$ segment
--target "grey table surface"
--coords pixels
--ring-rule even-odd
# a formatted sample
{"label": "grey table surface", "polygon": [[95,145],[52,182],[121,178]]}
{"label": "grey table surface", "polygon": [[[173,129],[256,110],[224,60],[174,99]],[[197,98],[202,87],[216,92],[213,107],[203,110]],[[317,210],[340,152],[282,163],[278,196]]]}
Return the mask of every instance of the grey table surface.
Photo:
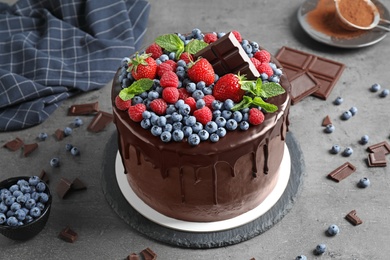
{"label": "grey table surface", "polygon": [[[161,1],[151,0],[151,12],[148,31],[145,42],[150,42],[160,34],[175,32],[187,32],[197,27],[205,31],[223,31],[238,30],[245,38],[254,40],[274,54],[284,45],[344,63],[346,68],[326,102],[311,96],[290,108],[290,129],[301,146],[306,166],[303,184],[297,200],[289,213],[268,231],[245,242],[226,247],[211,249],[187,249],[164,244],[137,233],[112,210],[104,195],[101,183],[106,156],[105,151],[109,141],[115,132],[115,126],[111,124],[100,133],[91,133],[85,129],[93,117],[84,115],[84,126],[74,129],[73,134],[62,141],[57,141],[51,134],[29,157],[23,157],[21,152],[11,152],[4,148],[0,148],[0,180],[11,176],[39,174],[44,169],[50,176],[50,185],[54,189],[61,178],[72,179],[78,177],[87,183],[88,189],[69,196],[62,200],[54,195],[51,216],[44,230],[33,239],[25,242],[16,242],[0,236],[0,259],[124,259],[132,252],[138,253],[149,246],[162,259],[295,259],[296,255],[304,254],[310,259],[389,259],[388,239],[390,230],[390,172],[389,167],[377,168],[368,168],[365,161],[367,157],[366,147],[358,142],[362,135],[367,134],[371,138],[368,145],[384,141],[390,142],[390,97],[380,99],[378,94],[369,91],[371,84],[378,83],[389,90],[390,40],[387,36],[378,43],[369,47],[353,49],[342,49],[328,46],[311,39],[301,28],[296,18],[297,10],[304,1],[243,1],[223,0],[205,1],[171,0]],[[110,82],[106,87],[65,101],[49,119],[40,125],[21,131],[0,133],[0,144],[18,137],[28,143],[33,143],[40,132],[54,133],[56,129],[68,126],[75,118],[67,116],[68,106],[99,101],[100,110],[111,113],[110,94]],[[339,184],[326,178],[328,173],[346,161],[356,166],[358,170]],[[58,232],[68,225],[80,235],[76,243],[68,243],[58,239]],[[333,144],[339,144],[343,149],[348,146],[353,148],[354,154],[347,158],[340,155],[331,155],[328,151]],[[363,221],[363,225],[353,226],[343,217],[354,208]],[[324,134],[321,122],[326,115],[330,116],[336,128],[333,134]],[[71,143],[81,148],[81,156],[75,158],[65,152],[65,143]],[[348,121],[341,121],[339,115],[353,106],[358,107],[358,113]],[[326,236],[325,231],[330,224],[337,224],[342,231],[335,237]],[[323,256],[313,256],[313,250],[318,243],[326,243],[328,250]],[[371,179],[371,186],[366,189],[357,189],[356,182],[363,177]],[[52,169],[49,162],[53,156],[59,156],[63,162],[60,168]],[[332,105],[333,100],[339,96],[344,97],[344,103],[339,106]],[[390,0],[382,0],[383,5],[390,9]],[[11,0],[1,2],[14,3]]]}

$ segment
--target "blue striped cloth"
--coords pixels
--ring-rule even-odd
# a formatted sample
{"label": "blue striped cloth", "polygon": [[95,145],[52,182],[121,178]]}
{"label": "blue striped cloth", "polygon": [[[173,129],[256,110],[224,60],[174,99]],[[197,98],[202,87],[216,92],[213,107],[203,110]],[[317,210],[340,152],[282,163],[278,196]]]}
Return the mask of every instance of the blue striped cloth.
{"label": "blue striped cloth", "polygon": [[60,104],[64,100],[77,94],[101,88],[111,80],[120,64],[122,58],[130,55],[140,48],[146,30],[150,8],[149,2],[141,0],[20,0],[12,6],[0,2],[0,131],[9,131],[27,128],[43,122]]}

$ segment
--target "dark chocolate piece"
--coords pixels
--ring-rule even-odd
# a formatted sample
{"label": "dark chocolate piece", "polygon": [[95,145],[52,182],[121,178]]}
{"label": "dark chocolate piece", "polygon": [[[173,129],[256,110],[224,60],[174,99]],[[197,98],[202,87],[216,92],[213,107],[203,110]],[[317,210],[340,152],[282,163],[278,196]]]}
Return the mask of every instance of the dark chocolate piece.
{"label": "dark chocolate piece", "polygon": [[[327,99],[339,78],[344,70],[345,66],[344,64],[334,61],[301,51],[284,46],[279,51],[276,56],[278,60],[282,65],[285,73],[289,79],[301,73],[309,73],[315,78],[318,84],[318,88],[312,95],[322,99]],[[308,86],[301,85],[297,87],[302,89],[302,93],[309,96],[309,92],[307,92]]]}
{"label": "dark chocolate piece", "polygon": [[135,253],[131,253],[127,258],[127,260],[139,260],[140,259],[139,256]]}
{"label": "dark chocolate piece", "polygon": [[294,76],[290,78],[291,90],[290,94],[291,96],[291,103],[294,105],[306,97],[312,94],[319,89],[319,84],[315,78],[309,73],[305,72],[300,73],[294,75]]}
{"label": "dark chocolate piece", "polygon": [[38,148],[38,144],[37,143],[33,143],[31,144],[24,144],[23,147],[23,153],[24,157],[26,157]]}
{"label": "dark chocolate piece", "polygon": [[23,141],[21,139],[17,137],[16,139],[15,137],[15,139],[8,142],[3,145],[3,147],[4,147],[12,151],[15,151],[19,149],[23,146]]}
{"label": "dark chocolate piece", "polygon": [[99,111],[95,116],[89,125],[87,129],[92,132],[98,132],[103,130],[108,124],[112,122],[113,118],[113,115],[109,113],[103,111]]}
{"label": "dark chocolate piece", "polygon": [[73,105],[69,108],[68,113],[68,115],[86,115],[95,113],[99,111],[98,102],[94,102],[96,103],[90,103]]}
{"label": "dark chocolate piece", "polygon": [[326,126],[330,124],[332,124],[332,122],[329,116],[328,115],[323,119],[322,126]]}
{"label": "dark chocolate piece", "polygon": [[49,183],[49,176],[43,169],[38,177],[43,181],[46,183]]}
{"label": "dark chocolate piece", "polygon": [[345,163],[334,170],[330,173],[328,175],[329,178],[337,182],[339,182],[347,177],[356,171],[356,167],[351,164],[352,163],[347,162]]}
{"label": "dark chocolate piece", "polygon": [[63,131],[64,130],[58,129],[54,132],[56,133],[54,134],[57,140],[59,141],[63,140],[63,139],[65,135]]}
{"label": "dark chocolate piece", "polygon": [[157,254],[156,254],[149,248],[147,248],[141,251],[141,255],[142,255],[144,260],[153,260],[157,259]]}
{"label": "dark chocolate piece", "polygon": [[377,149],[376,152],[372,153],[369,153],[368,158],[368,166],[371,167],[386,167],[387,165],[386,157],[384,151],[381,149]]}
{"label": "dark chocolate piece", "polygon": [[62,200],[64,198],[71,188],[72,183],[67,179],[62,177],[57,187],[56,191],[58,195]]}
{"label": "dark chocolate piece", "polygon": [[361,219],[357,216],[356,211],[357,210],[353,210],[347,214],[345,218],[352,224],[356,226],[357,225],[359,225],[363,223]]}
{"label": "dark chocolate piece", "polygon": [[78,234],[74,231],[68,227],[67,227],[60,231],[59,238],[60,238],[65,241],[70,243],[74,243],[77,239],[78,238]]}
{"label": "dark chocolate piece", "polygon": [[87,187],[84,182],[79,179],[80,178],[75,178],[71,184],[71,189],[76,191],[78,190],[82,190],[87,189]]}
{"label": "dark chocolate piece", "polygon": [[257,79],[260,75],[241,45],[232,32],[225,35],[216,41],[210,44],[206,47],[198,52],[194,55],[195,59],[202,57],[208,60],[211,64],[213,66],[214,72],[220,76],[230,73],[245,75],[247,79]]}
{"label": "dark chocolate piece", "polygon": [[386,155],[390,153],[390,146],[388,142],[386,141],[381,142],[370,146],[366,149],[370,152],[375,153],[382,151],[385,155]]}

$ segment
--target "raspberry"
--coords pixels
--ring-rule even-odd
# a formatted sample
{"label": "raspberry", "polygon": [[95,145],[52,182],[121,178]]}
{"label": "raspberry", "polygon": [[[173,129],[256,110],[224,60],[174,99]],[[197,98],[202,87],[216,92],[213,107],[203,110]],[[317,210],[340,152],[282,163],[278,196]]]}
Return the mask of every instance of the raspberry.
{"label": "raspberry", "polygon": [[131,100],[127,100],[125,101],[120,98],[118,94],[115,99],[115,105],[119,110],[123,110],[124,111],[128,109],[131,105]]}
{"label": "raspberry", "polygon": [[163,53],[162,49],[158,44],[154,43],[152,44],[146,48],[145,52],[149,54],[150,53],[152,58],[156,59],[160,57]]}
{"label": "raspberry", "polygon": [[260,70],[258,68],[261,64],[261,62],[256,58],[253,57],[251,58],[250,59],[254,65],[257,70]]}
{"label": "raspberry", "polygon": [[205,95],[203,99],[205,101],[205,105],[209,108],[212,109],[212,103],[215,99],[216,98],[212,95]]}
{"label": "raspberry", "polygon": [[169,71],[173,72],[172,66],[169,63],[165,62],[158,65],[157,70],[157,74],[160,78],[165,72]]}
{"label": "raspberry", "polygon": [[143,117],[142,118],[142,113],[146,110],[146,106],[142,103],[129,107],[128,112],[130,119],[132,119],[134,122],[138,122],[142,121]]}
{"label": "raspberry", "polygon": [[166,60],[168,61],[163,62],[168,64],[172,67],[172,71],[174,71],[175,73],[177,66],[177,65],[175,61],[173,60]]}
{"label": "raspberry", "polygon": [[262,111],[256,108],[251,108],[249,111],[249,122],[253,125],[257,125],[261,124],[264,120],[264,115]]}
{"label": "raspberry", "polygon": [[271,58],[271,56],[269,52],[265,50],[260,50],[258,51],[254,54],[254,58],[258,59],[261,63],[268,62],[270,62]]}
{"label": "raspberry", "polygon": [[184,60],[186,63],[187,64],[193,61],[193,56],[190,54],[186,52],[183,52],[180,56],[179,60]]}
{"label": "raspberry", "polygon": [[205,125],[212,120],[212,111],[206,106],[200,109],[195,110],[193,114],[198,122],[203,123],[201,124]]}
{"label": "raspberry", "polygon": [[161,98],[157,98],[159,99],[154,99],[150,104],[150,109],[151,107],[152,111],[159,115],[164,115],[166,112],[167,107],[167,103]]}
{"label": "raspberry", "polygon": [[208,33],[206,34],[205,34],[203,39],[204,41],[205,42],[211,44],[209,43],[215,42],[218,38],[216,37],[218,36],[213,33]]}
{"label": "raspberry", "polygon": [[177,88],[179,84],[179,80],[177,74],[172,71],[166,71],[161,77],[160,79],[160,83],[161,87],[165,88],[168,87],[172,87]]}
{"label": "raspberry", "polygon": [[268,78],[272,76],[273,75],[273,71],[271,67],[268,63],[263,63],[257,68],[259,73],[262,74],[264,73],[268,75]]}
{"label": "raspberry", "polygon": [[190,97],[190,95],[186,89],[184,88],[180,88],[178,89],[179,93],[179,99],[185,100],[186,98]]}
{"label": "raspberry", "polygon": [[196,101],[193,97],[189,97],[185,99],[184,102],[190,107],[191,111],[195,111],[196,109]]}
{"label": "raspberry", "polygon": [[179,92],[177,88],[173,87],[167,87],[163,89],[162,94],[163,99],[168,103],[174,104],[175,103],[176,103],[179,98]]}
{"label": "raspberry", "polygon": [[242,42],[242,38],[240,33],[239,32],[234,30],[234,31],[231,32],[235,35],[235,36],[237,40],[241,43]]}

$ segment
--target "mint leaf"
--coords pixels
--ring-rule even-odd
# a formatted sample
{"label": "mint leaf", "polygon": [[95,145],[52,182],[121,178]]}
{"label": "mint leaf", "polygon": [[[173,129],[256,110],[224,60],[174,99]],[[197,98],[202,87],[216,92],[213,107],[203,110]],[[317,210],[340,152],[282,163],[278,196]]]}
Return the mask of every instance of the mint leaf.
{"label": "mint leaf", "polygon": [[184,49],[184,44],[177,34],[165,34],[167,35],[162,35],[156,38],[155,42],[161,47],[169,52],[176,52],[180,50],[183,51]]}
{"label": "mint leaf", "polygon": [[265,102],[261,97],[255,97],[252,102],[252,104],[260,107],[266,111],[266,112],[271,113],[275,112],[279,109],[278,108],[276,105]]}
{"label": "mint leaf", "polygon": [[132,83],[129,87],[122,89],[119,93],[119,97],[124,101],[132,99],[134,96],[142,93],[150,89],[153,85],[153,80],[147,78],[143,78]]}
{"label": "mint leaf", "polygon": [[245,91],[249,92],[255,95],[257,94],[254,91],[254,87],[255,85],[253,81],[243,81],[241,85],[241,89]]}
{"label": "mint leaf", "polygon": [[261,94],[260,96],[264,98],[268,98],[280,95],[281,94],[285,93],[285,89],[279,84],[274,82],[266,82],[268,83],[264,83],[261,90]]}
{"label": "mint leaf", "polygon": [[252,98],[248,96],[243,96],[243,100],[239,103],[235,105],[230,109],[233,111],[235,111],[242,110],[242,109],[250,107],[253,102]]}
{"label": "mint leaf", "polygon": [[185,47],[185,51],[191,54],[195,54],[199,51],[209,45],[206,42],[198,40],[199,39],[192,39]]}
{"label": "mint leaf", "polygon": [[259,77],[256,81],[254,94],[252,91],[252,93],[256,96],[263,96],[261,95],[262,93],[262,87],[263,83],[261,79]]}

